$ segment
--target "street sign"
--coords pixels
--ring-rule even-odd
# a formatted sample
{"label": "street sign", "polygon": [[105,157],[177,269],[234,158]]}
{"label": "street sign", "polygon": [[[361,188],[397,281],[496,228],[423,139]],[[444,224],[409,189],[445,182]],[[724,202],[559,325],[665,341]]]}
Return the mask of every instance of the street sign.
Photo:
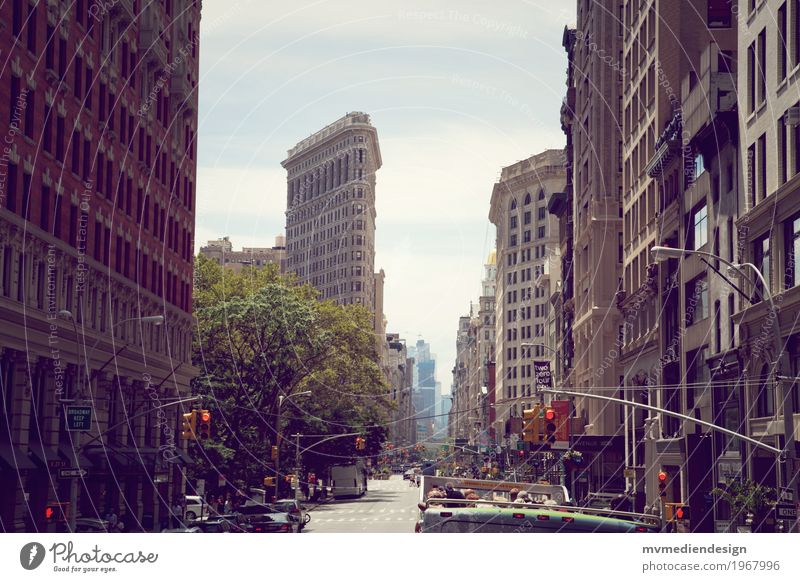
{"label": "street sign", "polygon": [[779,504],[775,506],[776,514],[776,519],[796,519],[798,514],[796,506],[785,504]]}
{"label": "street sign", "polygon": [[552,374],[550,368],[550,361],[534,361],[534,370],[535,382],[537,390],[540,388],[553,388],[553,383]]}
{"label": "street sign", "polygon": [[89,473],[86,469],[59,469],[59,479],[76,478],[80,478],[84,477]]}
{"label": "street sign", "polygon": [[624,471],[624,477],[627,479],[635,479],[635,469],[629,468],[625,468]]}
{"label": "street sign", "polygon": [[65,413],[68,431],[88,431],[91,429],[92,409],[90,406],[80,405],[67,405],[65,408]]}
{"label": "street sign", "polygon": [[780,487],[779,491],[778,502],[781,503],[785,503],[791,505],[794,500],[794,492],[789,488],[784,487]]}

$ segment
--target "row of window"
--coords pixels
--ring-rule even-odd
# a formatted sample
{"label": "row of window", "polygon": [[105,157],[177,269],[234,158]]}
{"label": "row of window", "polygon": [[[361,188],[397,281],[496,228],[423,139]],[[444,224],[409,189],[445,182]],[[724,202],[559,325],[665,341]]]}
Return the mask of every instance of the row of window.
{"label": "row of window", "polygon": [[[32,200],[38,198],[34,195],[31,174],[23,171],[20,191],[19,169],[17,164],[8,163],[6,170],[6,208],[28,220],[37,223],[39,227],[56,237],[66,241],[75,248],[79,248],[78,234],[79,220],[78,206],[73,203],[68,206],[63,203],[63,196],[47,186],[43,184],[37,201],[39,205],[38,216],[32,216]],[[141,188],[134,189],[132,178],[123,179],[126,175],[122,172],[116,197],[112,200],[115,208],[137,221],[140,227],[145,230],[150,230],[155,238],[166,244],[167,248],[178,254],[185,262],[191,262],[193,253],[191,229],[184,228],[179,221],[171,216],[167,217],[167,210],[156,202],[150,211],[150,196]],[[63,226],[69,227],[69,232],[64,232]],[[110,165],[107,170],[114,171]]]}

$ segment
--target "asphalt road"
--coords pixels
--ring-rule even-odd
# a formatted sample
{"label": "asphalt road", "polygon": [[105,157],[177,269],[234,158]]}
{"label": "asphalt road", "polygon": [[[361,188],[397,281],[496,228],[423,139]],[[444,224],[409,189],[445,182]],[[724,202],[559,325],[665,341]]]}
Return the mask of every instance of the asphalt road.
{"label": "asphalt road", "polygon": [[312,519],[303,531],[310,533],[412,533],[419,514],[417,506],[419,489],[397,475],[386,481],[368,481],[368,492],[363,497],[354,499],[335,499],[318,506],[310,511]]}

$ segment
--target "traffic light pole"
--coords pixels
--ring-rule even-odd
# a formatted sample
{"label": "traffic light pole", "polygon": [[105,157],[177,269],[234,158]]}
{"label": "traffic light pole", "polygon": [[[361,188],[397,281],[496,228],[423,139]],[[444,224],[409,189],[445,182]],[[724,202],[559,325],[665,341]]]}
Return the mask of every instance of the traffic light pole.
{"label": "traffic light pole", "polygon": [[779,461],[785,462],[785,451],[723,427],[696,418],[672,411],[645,404],[635,402],[611,397],[585,393],[545,388],[539,388],[537,392],[542,393],[563,394],[577,397],[601,400],[647,410],[674,417],[700,425],[744,441],[754,446],[768,451],[779,456]]}

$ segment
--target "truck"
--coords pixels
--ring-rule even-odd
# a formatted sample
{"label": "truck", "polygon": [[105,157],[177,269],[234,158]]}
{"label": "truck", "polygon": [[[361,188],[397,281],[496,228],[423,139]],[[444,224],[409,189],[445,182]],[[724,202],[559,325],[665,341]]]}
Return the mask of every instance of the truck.
{"label": "truck", "polygon": [[355,462],[344,465],[335,465],[330,467],[331,487],[331,494],[334,498],[349,497],[359,497],[364,495],[367,490],[367,471],[362,459]]}

